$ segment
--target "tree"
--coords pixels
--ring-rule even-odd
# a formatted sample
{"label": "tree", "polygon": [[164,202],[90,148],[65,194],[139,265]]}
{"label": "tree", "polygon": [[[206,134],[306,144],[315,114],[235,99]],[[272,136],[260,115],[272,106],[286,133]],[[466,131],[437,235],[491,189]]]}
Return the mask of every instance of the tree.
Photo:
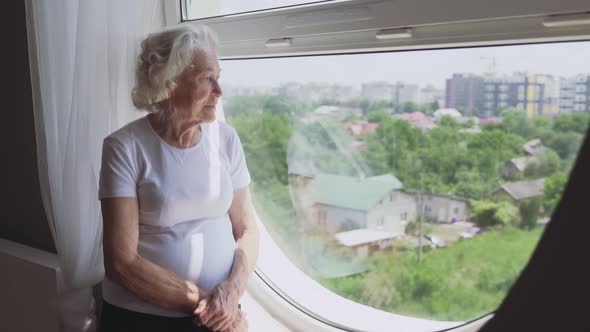
{"label": "tree", "polygon": [[345,122],[347,122],[355,120],[362,120],[362,116],[361,118],[359,115],[353,114],[349,114],[342,120]]}
{"label": "tree", "polygon": [[585,134],[587,129],[590,118],[590,115],[586,113],[574,112],[576,113],[565,114],[558,116],[555,120],[553,125],[553,129],[558,132],[566,133],[570,132],[574,132],[582,135]]}
{"label": "tree", "polygon": [[410,113],[418,111],[418,106],[416,103],[412,102],[402,102],[398,107],[396,111],[398,112],[396,113]]}
{"label": "tree", "polygon": [[558,171],[561,165],[561,161],[558,155],[553,150],[549,150],[539,155],[527,165],[524,171],[525,177],[530,178],[540,178],[549,176]]}
{"label": "tree", "polygon": [[540,116],[537,116],[532,119],[534,127],[535,127],[537,131],[541,130],[550,129],[552,125],[550,119],[547,117],[542,115],[538,115]]}
{"label": "tree", "polygon": [[547,138],[544,144],[549,147],[556,151],[559,156],[563,159],[568,159],[576,154],[581,144],[584,135],[574,132],[555,132]]}
{"label": "tree", "polygon": [[439,100],[436,100],[431,103],[431,108],[433,111],[433,112],[439,109],[440,109],[440,105],[438,101]]}
{"label": "tree", "polygon": [[493,188],[495,184],[490,182],[487,178],[475,170],[461,170],[456,174],[457,181],[456,185],[454,189],[454,194],[463,197],[471,199],[481,199],[487,196]]}
{"label": "tree", "polygon": [[225,114],[228,119],[244,113],[252,113],[261,112],[263,108],[264,97],[258,96],[236,96],[232,97],[229,97],[224,100],[224,110]]}
{"label": "tree", "polygon": [[539,216],[539,212],[541,205],[541,198],[537,197],[521,201],[519,209],[520,211],[521,220],[520,227],[524,229],[533,229],[536,225],[537,220]]}
{"label": "tree", "polygon": [[412,126],[407,122],[402,120],[389,118],[383,121],[374,134],[368,138],[368,149],[364,154],[370,166],[378,166],[373,171],[379,170],[389,172],[398,169],[399,162],[407,152],[417,149],[421,135],[420,130]]}
{"label": "tree", "polygon": [[299,116],[306,112],[307,108],[301,103],[290,97],[281,95],[273,95],[269,96],[235,96],[227,99],[224,104],[224,110],[228,120],[242,114],[246,114],[269,113],[287,118],[291,118],[295,116]]}
{"label": "tree", "polygon": [[[447,126],[439,126],[430,130],[427,132],[424,146],[420,151],[420,157],[423,163],[424,178],[428,179],[431,175],[430,179],[432,184],[438,183],[450,187],[454,185],[456,181],[456,174],[458,170],[464,167],[468,167],[470,157],[467,152],[466,146],[462,142],[463,136],[451,125]],[[440,179],[437,181],[432,181],[434,179]],[[444,189],[439,187],[438,189]]]}
{"label": "tree", "polygon": [[266,96],[263,102],[262,107],[263,111],[269,113],[287,118],[291,118],[295,116],[301,116],[305,111],[305,107],[294,99],[286,96],[276,95],[271,96]]}
{"label": "tree", "polygon": [[371,102],[367,99],[361,99],[358,106],[359,107],[362,109],[363,115],[365,115],[368,113]]}
{"label": "tree", "polygon": [[566,173],[562,172],[558,172],[545,179],[543,191],[544,193],[544,197],[543,204],[545,208],[546,213],[551,213],[561,198],[562,192],[565,186],[567,179]]}
{"label": "tree", "polygon": [[375,100],[377,101],[372,101],[369,105],[367,111],[368,113],[375,112],[385,112],[382,110],[389,108],[391,108],[392,104],[390,101],[380,100]]}
{"label": "tree", "polygon": [[487,227],[499,225],[507,225],[510,223],[515,221],[518,214],[518,209],[512,204],[505,201],[497,202],[482,200],[471,200],[470,203],[472,216],[476,223],[479,227]]}
{"label": "tree", "polygon": [[368,122],[375,123],[380,123],[386,120],[391,118],[392,117],[388,114],[382,111],[372,111],[374,112],[369,112],[367,116]]}
{"label": "tree", "polygon": [[501,126],[506,132],[516,134],[522,136],[523,138],[530,139],[534,138],[535,134],[535,127],[531,121],[527,117],[524,111],[520,110],[516,108],[508,108],[501,111],[502,122]]}
{"label": "tree", "polygon": [[471,118],[465,122],[461,124],[461,128],[467,129],[472,128],[475,126],[475,121]]}
{"label": "tree", "polygon": [[287,172],[287,165],[286,158],[287,144],[292,133],[292,126],[285,117],[268,113],[262,113],[255,116],[243,114],[233,119],[232,123],[239,134],[245,151],[249,170],[250,170],[253,180],[261,184],[271,182],[275,180],[285,185],[288,183]]}
{"label": "tree", "polygon": [[354,220],[348,219],[347,219],[342,223],[340,231],[349,231],[360,228],[359,227],[358,224]]}
{"label": "tree", "polygon": [[444,115],[439,121],[439,126],[449,127],[455,129],[461,128],[459,123],[456,119],[451,116],[447,115]]}

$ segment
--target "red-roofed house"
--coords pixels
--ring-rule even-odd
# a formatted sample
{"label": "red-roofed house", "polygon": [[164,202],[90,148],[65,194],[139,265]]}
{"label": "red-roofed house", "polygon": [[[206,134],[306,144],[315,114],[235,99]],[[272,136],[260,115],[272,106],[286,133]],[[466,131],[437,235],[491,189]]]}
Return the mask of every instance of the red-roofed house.
{"label": "red-roofed house", "polygon": [[360,120],[354,120],[348,122],[344,124],[345,129],[353,136],[365,135],[374,133],[379,126],[379,123],[370,123],[366,121]]}
{"label": "red-roofed house", "polygon": [[397,118],[408,122],[411,124],[424,130],[431,129],[435,127],[433,117],[426,114],[422,112],[413,112],[409,113],[404,113],[396,115]]}

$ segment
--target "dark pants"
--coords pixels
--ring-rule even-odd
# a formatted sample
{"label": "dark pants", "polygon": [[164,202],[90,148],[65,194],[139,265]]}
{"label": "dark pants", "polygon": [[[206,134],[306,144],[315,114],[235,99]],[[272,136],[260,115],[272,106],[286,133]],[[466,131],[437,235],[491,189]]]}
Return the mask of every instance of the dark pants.
{"label": "dark pants", "polygon": [[118,307],[110,304],[104,301],[99,326],[99,332],[166,332],[212,332],[207,327],[197,327],[193,322],[193,317],[180,317],[182,318],[160,316],[137,312]]}

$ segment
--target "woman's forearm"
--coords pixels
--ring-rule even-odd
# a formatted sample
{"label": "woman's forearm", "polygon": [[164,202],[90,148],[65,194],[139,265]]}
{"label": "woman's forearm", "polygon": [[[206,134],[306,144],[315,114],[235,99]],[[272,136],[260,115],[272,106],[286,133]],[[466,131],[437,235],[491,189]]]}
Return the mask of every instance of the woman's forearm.
{"label": "woman's forearm", "polygon": [[196,285],[189,281],[183,279],[174,273],[137,255],[135,259],[125,264],[121,264],[111,273],[107,273],[108,277],[122,286],[144,301],[155,304],[167,309],[189,313],[194,311],[202,294]]}
{"label": "woman's forearm", "polygon": [[241,237],[236,239],[236,250],[232,269],[230,275],[227,280],[235,284],[239,291],[240,296],[244,293],[247,283],[255,268],[258,255],[259,245],[259,232],[255,221],[253,220],[248,223],[248,227],[240,234],[235,234]]}

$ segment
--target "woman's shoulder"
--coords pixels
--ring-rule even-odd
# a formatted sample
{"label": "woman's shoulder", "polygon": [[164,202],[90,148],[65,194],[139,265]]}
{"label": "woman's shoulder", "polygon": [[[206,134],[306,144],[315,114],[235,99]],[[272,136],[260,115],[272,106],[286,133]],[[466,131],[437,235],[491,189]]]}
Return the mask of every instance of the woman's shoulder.
{"label": "woman's shoulder", "polygon": [[137,137],[143,136],[148,129],[146,126],[147,122],[147,118],[145,116],[130,122],[118,129],[113,132],[106,137],[105,136],[105,141],[115,141],[121,144],[126,145],[132,144],[136,141]]}
{"label": "woman's shoulder", "polygon": [[207,128],[210,133],[214,136],[218,135],[220,141],[226,143],[230,143],[234,141],[238,135],[236,130],[230,125],[226,123],[217,120],[207,124],[208,128]]}
{"label": "woman's shoulder", "polygon": [[236,132],[235,128],[228,124],[224,122],[217,121],[218,125],[219,123],[220,130],[220,134],[226,137],[230,137],[237,136],[237,132]]}

